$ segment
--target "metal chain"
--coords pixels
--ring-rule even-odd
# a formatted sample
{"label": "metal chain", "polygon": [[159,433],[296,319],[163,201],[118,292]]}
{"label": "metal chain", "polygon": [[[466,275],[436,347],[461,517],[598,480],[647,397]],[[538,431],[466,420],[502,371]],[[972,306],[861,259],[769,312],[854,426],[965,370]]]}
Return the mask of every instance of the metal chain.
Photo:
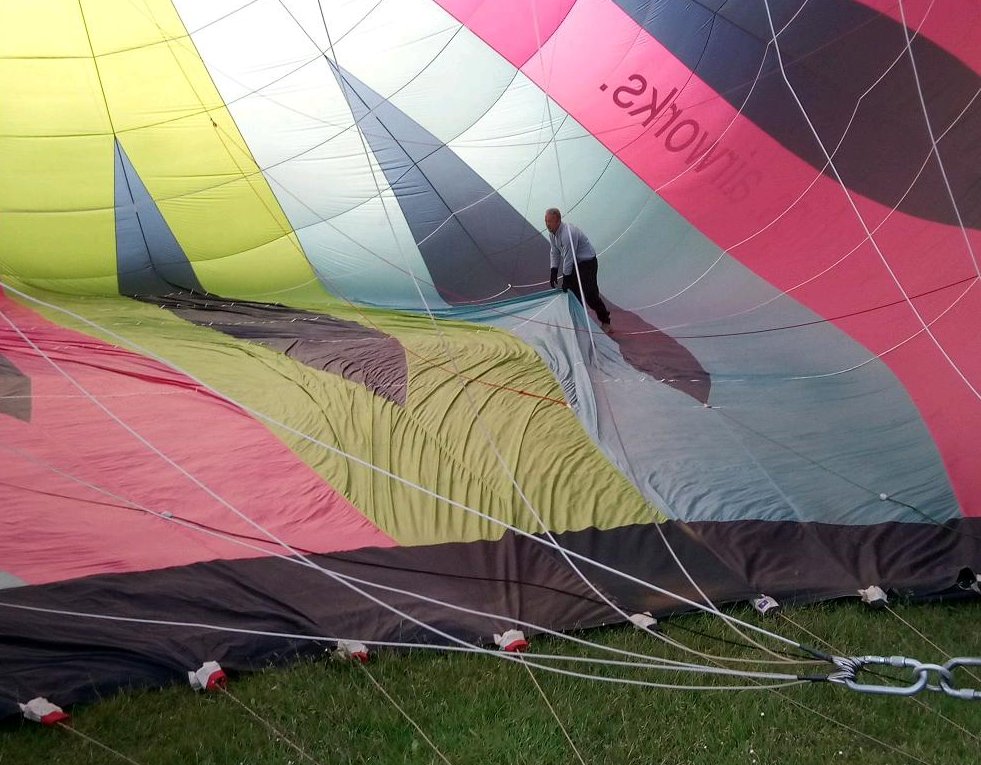
{"label": "metal chain", "polygon": [[[838,670],[828,675],[825,679],[832,683],[842,684],[853,690],[863,693],[899,696],[912,696],[924,690],[938,692],[964,700],[981,700],[981,691],[969,688],[958,688],[954,679],[954,671],[960,667],[981,666],[981,657],[958,657],[950,659],[946,664],[925,663],[914,659],[901,656],[870,656],[853,657],[833,657],[833,661]],[[909,669],[913,677],[912,682],[907,685],[889,685],[858,682],[857,677],[860,671],[868,665],[884,665],[899,669]],[[938,682],[930,682],[934,676]]]}

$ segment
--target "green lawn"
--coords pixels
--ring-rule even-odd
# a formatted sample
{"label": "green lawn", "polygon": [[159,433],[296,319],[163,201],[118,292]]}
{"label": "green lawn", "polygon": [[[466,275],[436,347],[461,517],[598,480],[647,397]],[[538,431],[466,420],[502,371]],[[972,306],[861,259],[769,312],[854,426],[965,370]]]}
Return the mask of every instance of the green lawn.
{"label": "green lawn", "polygon": [[[821,682],[777,691],[689,691],[663,690],[565,677],[488,657],[419,651],[376,653],[367,667],[308,657],[286,667],[231,678],[230,696],[194,694],[188,686],[122,694],[73,711],[72,727],[144,765],[271,763],[377,763],[444,762],[425,739],[372,682],[372,678],[401,706],[451,763],[565,764],[579,761],[534,681],[541,687],[586,763],[655,763],[823,764],[981,763],[981,701],[962,701],[926,691],[913,699],[863,695]],[[940,664],[952,655],[981,655],[981,599],[969,602],[895,606],[895,612],[873,612],[854,602],[799,607],[766,621],[766,626],[811,645],[817,642],[800,629],[810,630],[845,654],[901,654]],[[10,720],[0,726],[0,765],[62,763],[85,765],[124,761],[68,731]],[[691,614],[667,621],[664,633],[691,648],[728,657],[767,658],[760,651],[725,642],[742,640],[709,616]],[[577,635],[600,643],[652,655],[709,663],[632,629],[617,627]],[[705,684],[705,676],[624,668],[611,671],[564,663],[563,667],[621,677]],[[602,655],[562,640],[538,638],[530,649],[542,654]],[[981,688],[981,671],[957,676],[959,686]],[[270,731],[267,724],[278,729],[303,750],[303,755]],[[762,619],[745,608],[731,612],[748,621],[762,623]],[[897,615],[937,645],[931,646]]]}

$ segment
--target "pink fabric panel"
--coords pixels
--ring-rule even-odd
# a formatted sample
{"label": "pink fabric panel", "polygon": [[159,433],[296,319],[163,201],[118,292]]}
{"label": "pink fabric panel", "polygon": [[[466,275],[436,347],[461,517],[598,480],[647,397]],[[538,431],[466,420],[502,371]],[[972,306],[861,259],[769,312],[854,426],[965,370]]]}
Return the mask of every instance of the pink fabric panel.
{"label": "pink fabric panel", "polygon": [[[904,299],[889,271],[890,267],[909,296],[978,275],[962,230],[902,214],[844,189],[834,178],[822,175],[745,118],[609,0],[579,0],[537,56],[511,60],[699,230],[769,282],[827,319]],[[981,423],[979,399],[931,339],[906,303],[891,309],[861,314],[835,323],[874,354],[901,345],[883,358],[906,387],[935,439],[963,509],[981,516],[981,472],[966,464],[963,455],[972,454]],[[914,301],[940,343],[976,390],[981,384],[981,359],[969,354],[969,329],[981,314],[981,287],[976,285],[950,309],[969,282]],[[502,44],[498,30],[486,27],[473,30],[495,48]],[[970,230],[966,234],[976,255],[981,258],[981,232]],[[867,237],[863,223],[871,231],[882,257]],[[815,373],[834,372],[815,360]]]}
{"label": "pink fabric panel", "polygon": [[978,41],[981,30],[981,10],[976,0],[903,0],[900,7],[900,0],[854,0],[902,23],[904,13],[907,26],[937,44],[972,68],[976,72],[981,72],[981,46]]}
{"label": "pink fabric panel", "polygon": [[438,2],[460,21],[488,42],[496,41],[492,44],[507,60],[524,62],[534,55],[555,30],[574,4],[574,0],[470,0],[460,0],[456,2]]}
{"label": "pink fabric panel", "polygon": [[[45,361],[6,322],[0,319],[0,352],[31,380],[32,410],[29,423],[0,414],[0,569],[35,584],[98,574],[147,570],[217,559],[249,558],[285,551],[134,438]],[[287,542],[318,553],[395,544],[258,422],[229,402],[201,390],[190,379],[156,362],[55,325],[0,294],[0,310],[64,370],[124,422],[228,503]],[[233,535],[245,535],[268,552],[257,552],[127,507],[125,500]],[[116,499],[67,477],[91,483],[125,499]]]}

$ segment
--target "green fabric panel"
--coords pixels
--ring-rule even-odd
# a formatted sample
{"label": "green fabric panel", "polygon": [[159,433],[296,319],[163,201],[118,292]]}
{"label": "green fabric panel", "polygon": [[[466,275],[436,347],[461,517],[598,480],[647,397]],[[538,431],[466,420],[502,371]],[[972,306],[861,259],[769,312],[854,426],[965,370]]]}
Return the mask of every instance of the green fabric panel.
{"label": "green fabric panel", "polygon": [[[406,349],[410,386],[404,408],[338,376],[314,370],[264,347],[186,322],[159,308],[120,298],[57,298],[58,304],[129,339],[236,400],[317,439],[451,499],[532,533],[543,529],[510,480],[510,472],[551,531],[606,528],[665,520],[599,451],[564,402],[559,384],[530,347],[502,331],[441,320],[436,331],[428,318],[307,302],[297,307],[321,311],[378,329],[397,338]],[[403,545],[499,538],[505,529],[267,423],[284,442],[377,525]],[[55,322],[100,337],[100,333],[61,313],[47,309],[42,312]],[[501,466],[490,444],[495,444],[508,468]],[[102,334],[102,338],[119,346],[120,342]],[[159,398],[165,417],[166,397]],[[37,295],[51,301],[50,292]]]}

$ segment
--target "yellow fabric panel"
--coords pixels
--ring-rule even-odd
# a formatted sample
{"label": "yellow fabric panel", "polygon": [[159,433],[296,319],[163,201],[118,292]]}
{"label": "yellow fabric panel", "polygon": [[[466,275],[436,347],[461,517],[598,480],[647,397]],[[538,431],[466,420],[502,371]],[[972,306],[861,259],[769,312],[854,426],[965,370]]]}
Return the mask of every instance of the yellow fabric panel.
{"label": "yellow fabric panel", "polygon": [[4,282],[22,290],[34,289],[45,291],[49,298],[55,293],[72,296],[87,295],[113,295],[117,290],[118,280],[115,272],[107,275],[78,277],[74,278],[60,274],[55,278],[41,278],[33,277],[26,281],[4,276]]}
{"label": "yellow fabric panel", "polygon": [[[185,128],[216,133],[206,110],[222,108],[223,101],[213,88],[196,52],[185,42],[129,49],[99,58],[99,70],[110,106],[114,127],[122,140],[126,142],[128,132],[143,129],[153,130],[160,123],[187,119]],[[216,162],[229,163],[220,141],[211,142],[219,151],[213,157],[203,153],[200,158],[211,165]],[[227,167],[238,170],[235,165],[228,163]],[[189,147],[185,156],[194,154]],[[179,160],[182,154],[176,154],[174,159]],[[192,148],[199,151],[201,146],[197,145]],[[200,80],[191,87],[194,79]]]}
{"label": "yellow fabric panel", "polygon": [[122,50],[158,45],[167,40],[186,36],[187,32],[169,1],[164,3],[144,0],[109,1],[105,0],[80,0],[95,56],[100,56]]}
{"label": "yellow fabric panel", "polygon": [[[278,290],[315,278],[286,217],[253,158],[189,38],[182,37],[183,26],[169,0],[148,0],[138,3],[141,13],[127,11],[116,18],[107,7],[129,3],[99,3],[105,26],[115,24],[118,32],[99,41],[99,45],[118,52],[100,57],[99,66],[119,140],[206,289],[216,293]],[[142,47],[132,47],[127,41],[150,43]],[[124,25],[129,31],[129,39],[120,30]]]}
{"label": "yellow fabric panel", "polygon": [[77,0],[22,0],[18,2],[8,2],[0,4],[0,58],[26,56],[35,58],[46,57],[90,57],[90,49],[83,25]]}
{"label": "yellow fabric panel", "polygon": [[[41,285],[34,278],[68,279],[112,275],[114,285],[116,272],[114,210],[110,208],[93,211],[47,213],[0,213],[0,259],[6,272],[31,278],[31,283]],[[57,291],[70,291],[66,283],[64,287],[50,286]],[[72,247],[65,247],[68,241]]]}
{"label": "yellow fabric panel", "polygon": [[[285,300],[297,295],[310,294],[293,288],[304,287],[315,294],[323,295],[323,291],[314,275],[303,259],[281,257],[282,253],[293,249],[299,252],[300,244],[291,233],[246,251],[237,252],[234,256],[234,269],[229,268],[226,259],[214,259],[195,263],[195,271],[199,279],[215,294],[230,294],[256,300],[266,298],[274,300]],[[219,236],[222,229],[216,227]]]}
{"label": "yellow fabric panel", "polygon": [[[543,531],[534,513],[554,532],[666,521],[603,455],[582,428],[573,411],[561,403],[563,391],[531,347],[500,331],[441,320],[437,334],[428,318],[373,310],[330,310],[330,315],[364,324],[396,337],[405,350],[409,374],[405,407],[373,394],[363,385],[331,373],[318,371],[270,348],[190,323],[166,310],[136,301],[66,296],[58,304],[122,335],[236,400],[322,442],[437,493],[532,533]],[[381,529],[404,545],[501,538],[504,528],[271,424],[264,422],[297,455]],[[59,312],[30,306],[58,323],[98,337],[102,333]],[[511,482],[512,473],[535,512],[526,506]],[[520,395],[515,388],[557,401]],[[458,377],[448,351],[465,377]],[[501,466],[493,450],[498,449],[505,463]],[[119,340],[103,334],[108,343],[120,344]],[[480,413],[482,424],[477,423],[472,406]]]}
{"label": "yellow fabric panel", "polygon": [[[0,109],[0,135],[39,136],[111,133],[111,127],[107,117],[95,65],[90,59],[12,59],[0,60],[0,90],[4,102]],[[22,30],[4,30],[4,36],[10,34],[16,36]],[[113,172],[109,153],[109,173]],[[7,104],[16,104],[16,108],[10,108]]]}
{"label": "yellow fabric panel", "polygon": [[[187,232],[179,238],[189,259],[193,262],[220,258],[230,253],[236,253],[236,258],[258,247],[264,247],[281,239],[291,232],[290,226],[278,227],[267,205],[268,201],[252,193],[248,180],[239,178],[197,193],[161,202],[159,208],[168,221],[179,223]],[[268,250],[267,257],[277,258],[276,250]],[[297,246],[296,243],[280,242],[279,246]],[[289,267],[288,262],[283,262],[282,267]],[[240,265],[245,260],[236,260]]]}
{"label": "yellow fabric panel", "polygon": [[[16,104],[17,108],[0,108],[0,256],[5,273],[68,280],[60,285],[53,283],[51,289],[67,290],[69,284],[105,285],[105,277],[116,273],[113,201],[113,138],[94,62],[89,54],[77,3],[41,4],[21,3],[16,12],[6,3],[2,38],[55,54],[84,55],[78,58],[0,59],[0,87],[5,103]],[[51,30],[36,16],[41,10],[59,16]],[[66,30],[75,23],[82,37]]]}
{"label": "yellow fabric panel", "polygon": [[[208,290],[275,292],[317,282],[289,223],[233,121],[170,0],[49,0],[2,4],[2,56],[0,60],[0,91],[17,109],[0,108],[0,252],[4,270],[59,291],[83,284],[86,292],[104,288],[106,275],[116,273],[113,130],[193,267],[209,262],[199,279]],[[37,58],[15,58],[28,50]],[[67,281],[60,288],[55,281],[59,275]]]}
{"label": "yellow fabric panel", "polygon": [[[112,138],[104,135],[91,136],[49,137],[43,139],[24,137],[0,137],[0,157],[4,157],[3,172],[0,176],[0,210],[19,212],[42,211],[77,212],[113,208],[111,179],[105,178],[107,162],[112,167]],[[100,179],[99,183],[92,183],[90,179]]]}

